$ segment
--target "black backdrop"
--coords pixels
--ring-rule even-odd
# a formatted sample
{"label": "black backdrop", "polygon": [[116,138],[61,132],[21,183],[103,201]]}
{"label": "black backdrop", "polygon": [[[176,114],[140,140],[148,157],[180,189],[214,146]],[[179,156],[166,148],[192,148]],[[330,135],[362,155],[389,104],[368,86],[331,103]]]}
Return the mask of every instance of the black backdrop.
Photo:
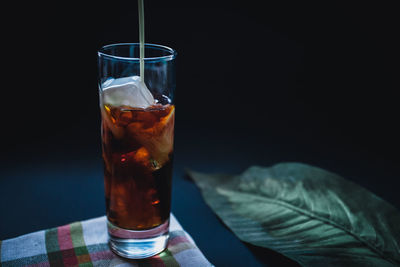
{"label": "black backdrop", "polygon": [[[399,106],[395,93],[399,90],[398,15],[392,4],[320,3],[281,2],[277,4],[261,1],[145,1],[146,42],[168,45],[178,51],[176,106],[176,141],[182,153],[197,144],[204,150],[191,153],[207,163],[207,154],[219,156],[210,157],[217,162],[227,154],[238,154],[237,159],[243,158],[258,164],[292,160],[311,163],[342,173],[354,174],[355,180],[400,207],[395,186],[398,182],[398,142]],[[18,168],[27,162],[48,158],[100,157],[100,119],[97,90],[97,51],[101,46],[112,43],[138,41],[137,5],[135,1],[100,2],[90,5],[74,1],[57,1],[44,4],[37,1],[5,7],[2,13],[11,15],[2,23],[1,160],[2,168]],[[263,161],[270,150],[269,161]]]}
{"label": "black backdrop", "polygon": [[[309,139],[324,143],[330,142],[370,153],[375,157],[390,158],[395,149],[398,104],[394,92],[399,88],[396,31],[398,24],[393,6],[381,4],[304,4],[285,2],[278,5],[253,1],[238,4],[230,1],[181,1],[145,1],[146,41],[170,46],[178,50],[177,87],[177,103],[179,107],[177,127],[195,131],[211,131],[215,129],[232,132],[245,131],[248,135],[259,134],[266,136],[277,134],[292,139]],[[138,42],[137,6],[135,1],[93,5],[83,5],[76,2],[64,1],[50,4],[30,3],[3,10],[15,14],[4,28],[2,47],[3,79],[3,146],[9,148],[48,144],[76,144],[78,148],[85,144],[95,145],[99,121],[96,78],[97,73],[96,52],[102,45],[118,42]]]}

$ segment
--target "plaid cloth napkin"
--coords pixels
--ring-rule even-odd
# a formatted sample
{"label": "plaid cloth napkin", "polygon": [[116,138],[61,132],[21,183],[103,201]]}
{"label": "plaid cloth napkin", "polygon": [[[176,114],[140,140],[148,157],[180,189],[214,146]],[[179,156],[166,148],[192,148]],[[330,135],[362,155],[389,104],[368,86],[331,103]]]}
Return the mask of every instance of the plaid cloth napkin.
{"label": "plaid cloth napkin", "polygon": [[129,260],[119,257],[110,251],[107,241],[108,237],[105,216],[80,222],[76,222],[66,225],[46,230],[39,231],[8,240],[0,241],[0,266],[80,266],[136,266],[140,267],[144,266],[148,267],[153,266],[212,266],[197,247],[190,235],[185,232],[175,217],[171,213],[170,230],[170,237],[167,249],[159,255],[143,260]]}

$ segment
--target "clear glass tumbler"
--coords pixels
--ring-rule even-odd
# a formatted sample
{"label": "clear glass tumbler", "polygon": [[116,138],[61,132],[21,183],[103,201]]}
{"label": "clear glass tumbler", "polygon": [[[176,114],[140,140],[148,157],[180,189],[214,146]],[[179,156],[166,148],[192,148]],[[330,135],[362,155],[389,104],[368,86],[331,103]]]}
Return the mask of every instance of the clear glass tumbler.
{"label": "clear glass tumbler", "polygon": [[168,241],[169,221],[170,213],[175,109],[174,102],[175,80],[175,62],[176,52],[172,49],[161,45],[145,44],[144,73],[144,80],[140,75],[140,62],[139,53],[140,47],[138,43],[122,43],[103,46],[98,53],[100,107],[102,123],[102,155],[104,163],[104,176],[106,207],[108,226],[109,241],[111,249],[119,255],[128,258],[144,258],[152,256],[164,250]]}

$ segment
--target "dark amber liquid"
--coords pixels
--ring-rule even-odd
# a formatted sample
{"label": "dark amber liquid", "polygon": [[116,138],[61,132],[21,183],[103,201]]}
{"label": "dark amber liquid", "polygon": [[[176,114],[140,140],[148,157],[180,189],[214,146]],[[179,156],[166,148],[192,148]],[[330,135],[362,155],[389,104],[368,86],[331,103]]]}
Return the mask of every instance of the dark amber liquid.
{"label": "dark amber liquid", "polygon": [[135,109],[127,106],[115,107],[105,105],[102,110],[102,131],[106,209],[108,220],[116,226],[127,229],[136,230],[142,230],[157,227],[166,221],[169,217],[170,212],[171,192],[173,145],[174,111],[174,105],[159,105],[144,109]]}

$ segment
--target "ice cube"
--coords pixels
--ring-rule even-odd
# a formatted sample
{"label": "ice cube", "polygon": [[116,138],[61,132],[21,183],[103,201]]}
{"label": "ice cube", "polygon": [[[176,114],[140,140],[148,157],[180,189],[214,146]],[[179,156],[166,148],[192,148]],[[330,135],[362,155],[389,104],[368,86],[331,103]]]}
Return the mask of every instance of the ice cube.
{"label": "ice cube", "polygon": [[134,139],[139,141],[144,147],[148,152],[153,160],[152,164],[154,168],[158,169],[164,165],[169,159],[169,155],[173,149],[174,123],[175,118],[174,113],[174,106],[168,106],[169,113],[162,117],[159,122],[155,123],[152,128],[145,127],[144,122],[136,121],[129,124],[126,129],[130,135],[132,135]]}
{"label": "ice cube", "polygon": [[147,87],[144,82],[142,82],[139,76],[131,76],[129,77],[120,78],[114,79],[110,79],[103,83],[102,87],[103,91],[102,95],[104,104],[108,104],[114,106],[128,106],[136,108],[146,108],[156,103],[153,96]]}

